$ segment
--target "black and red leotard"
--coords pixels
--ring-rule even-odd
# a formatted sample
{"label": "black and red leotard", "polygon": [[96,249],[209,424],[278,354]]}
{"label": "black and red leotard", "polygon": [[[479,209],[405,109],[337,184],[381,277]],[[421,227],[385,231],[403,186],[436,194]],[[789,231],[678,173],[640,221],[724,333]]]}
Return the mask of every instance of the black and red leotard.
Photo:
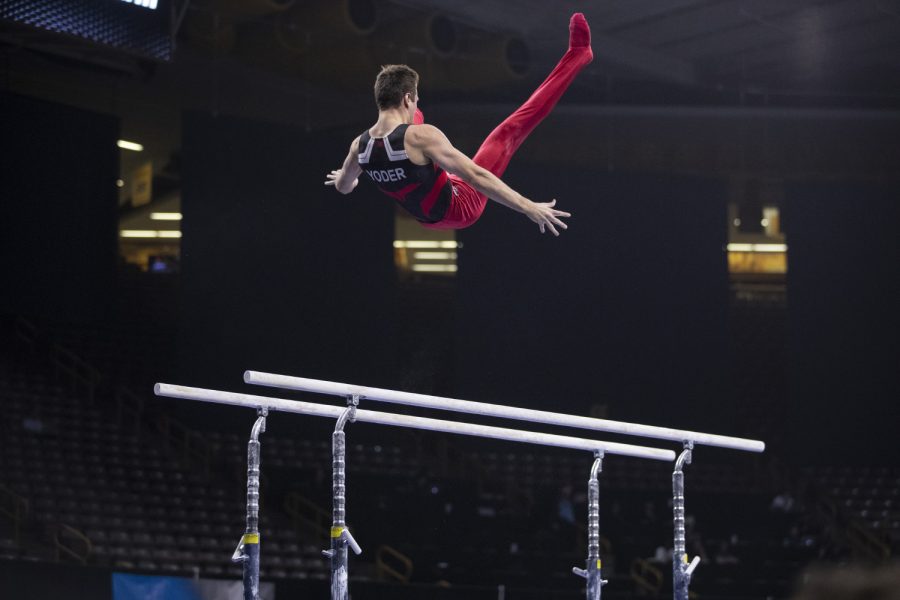
{"label": "black and red leotard", "polygon": [[358,164],[367,175],[383,193],[393,198],[408,212],[419,221],[426,224],[432,224],[441,221],[449,208],[452,195],[452,186],[445,171],[433,162],[427,165],[417,165],[408,158],[404,144],[404,137],[409,124],[402,124],[385,137],[380,138],[372,137],[367,130],[359,138]]}

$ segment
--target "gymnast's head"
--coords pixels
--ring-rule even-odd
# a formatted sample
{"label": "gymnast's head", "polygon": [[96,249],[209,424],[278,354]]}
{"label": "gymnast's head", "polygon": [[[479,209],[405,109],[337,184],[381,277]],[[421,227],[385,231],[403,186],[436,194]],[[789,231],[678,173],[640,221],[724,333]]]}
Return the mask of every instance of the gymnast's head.
{"label": "gymnast's head", "polygon": [[376,77],[374,88],[375,100],[379,111],[398,109],[408,113],[409,117],[408,122],[412,123],[418,100],[417,88],[419,79],[418,72],[405,65],[384,65]]}

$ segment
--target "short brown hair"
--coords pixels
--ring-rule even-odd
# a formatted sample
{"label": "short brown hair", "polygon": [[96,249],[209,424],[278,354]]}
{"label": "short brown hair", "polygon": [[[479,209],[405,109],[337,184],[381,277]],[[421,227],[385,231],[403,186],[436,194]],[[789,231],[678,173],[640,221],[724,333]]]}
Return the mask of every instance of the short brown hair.
{"label": "short brown hair", "polygon": [[377,75],[374,87],[375,99],[378,110],[384,110],[400,106],[406,93],[416,94],[419,77],[416,71],[405,65],[385,65]]}

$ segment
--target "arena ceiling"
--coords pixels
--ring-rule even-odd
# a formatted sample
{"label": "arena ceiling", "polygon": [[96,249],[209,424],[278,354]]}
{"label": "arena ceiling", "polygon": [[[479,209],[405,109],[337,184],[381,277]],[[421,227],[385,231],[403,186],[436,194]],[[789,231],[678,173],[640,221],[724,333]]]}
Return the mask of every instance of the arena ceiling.
{"label": "arena ceiling", "polygon": [[[159,0],[177,16],[173,61],[164,62],[0,19],[0,79],[9,91],[119,115],[124,137],[142,142],[146,149],[141,154],[122,153],[123,177],[140,163],[152,158],[157,175],[179,149],[181,111],[200,110],[297,125],[308,129],[340,126],[373,110],[369,91],[373,73],[380,61],[430,63],[435,53],[423,24],[450,23],[462,38],[475,31],[484,39],[520,39],[526,46],[528,70],[505,81],[484,75],[499,55],[468,48],[452,49],[445,59],[457,62],[453,77],[428,77],[428,107],[442,103],[464,109],[473,101],[500,106],[520,101],[555,63],[565,45],[568,16],[573,12],[585,12],[592,29],[595,60],[567,94],[567,105],[596,110],[646,106],[667,110],[677,107],[828,109],[880,109],[892,119],[900,106],[900,0]],[[372,22],[360,27],[347,22],[350,14]]]}
{"label": "arena ceiling", "polygon": [[603,1],[581,0],[506,0],[498,3],[481,0],[397,0],[417,9],[443,11],[462,21],[489,28],[518,31],[533,49],[532,56],[552,59],[560,34],[560,14],[578,11],[585,13],[592,28],[596,61],[607,75],[652,82],[667,82],[692,87],[786,94],[814,94],[896,98],[900,93],[900,0],[635,0]]}
{"label": "arena ceiling", "polygon": [[[197,63],[182,59],[194,48],[201,47],[227,66],[227,58],[247,59],[255,67],[279,69],[308,85],[329,87],[336,82],[353,80],[351,72],[375,46],[358,46],[360,37],[376,40],[378,60],[420,58],[434,52],[421,35],[422,17],[440,16],[461,32],[468,28],[489,37],[514,36],[525,42],[529,66],[521,88],[528,89],[555,63],[564,40],[568,14],[584,11],[592,27],[596,60],[585,85],[593,92],[614,87],[627,93],[582,96],[593,101],[657,104],[685,104],[699,93],[702,103],[742,104],[751,96],[763,98],[759,103],[790,103],[790,97],[803,97],[798,106],[900,106],[900,0],[452,0],[168,0],[172,13],[186,18],[176,19],[180,37],[174,51],[174,64],[183,63],[185,69],[197,68]],[[0,40],[14,47],[41,50],[147,77],[147,66],[134,66],[137,56],[91,50],[69,38],[11,27],[9,22],[0,22]],[[476,77],[494,58],[455,47],[464,74]],[[337,23],[341,13],[372,21],[371,28]],[[302,70],[302,65],[330,63],[330,69]],[[496,100],[504,100],[501,81],[492,94]],[[365,65],[366,81],[371,78],[371,65]]]}

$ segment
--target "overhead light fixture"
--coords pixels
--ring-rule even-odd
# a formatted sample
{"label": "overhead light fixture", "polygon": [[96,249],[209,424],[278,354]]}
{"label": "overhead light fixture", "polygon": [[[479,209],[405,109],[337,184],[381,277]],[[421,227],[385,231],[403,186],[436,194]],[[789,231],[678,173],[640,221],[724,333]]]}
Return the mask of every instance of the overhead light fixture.
{"label": "overhead light fixture", "polygon": [[169,221],[178,221],[182,220],[182,214],[179,212],[153,212],[149,215],[151,220]]}
{"label": "overhead light fixture", "polygon": [[787,251],[787,245],[783,244],[769,243],[770,244],[734,243],[729,243],[726,249],[730,252],[765,252],[774,253]]}
{"label": "overhead light fixture", "polygon": [[182,237],[182,232],[175,230],[120,230],[120,237],[125,238],[141,238],[145,239],[166,238],[177,239]]}
{"label": "overhead light fixture", "polygon": [[756,252],[787,252],[787,244],[754,244],[753,251]]}
{"label": "overhead light fixture", "polygon": [[116,181],[116,185],[119,189],[120,188],[124,187],[124,180],[120,179],[117,179]]}
{"label": "overhead light fixture", "polygon": [[400,249],[406,248],[411,249],[437,249],[441,248],[448,249],[453,249],[460,248],[461,244],[453,240],[395,240],[392,247]]}
{"label": "overhead light fixture", "polygon": [[415,272],[438,272],[453,273],[457,272],[457,265],[449,264],[417,264],[412,266],[412,270]]}
{"label": "overhead light fixture", "polygon": [[455,260],[457,257],[457,252],[441,251],[417,251],[412,254],[415,260]]}
{"label": "overhead light fixture", "polygon": [[440,248],[440,241],[422,240],[397,240],[393,242],[394,248]]}
{"label": "overhead light fixture", "polygon": [[158,5],[158,0],[121,0],[127,3],[142,7],[148,8],[152,10],[156,9]]}
{"label": "overhead light fixture", "polygon": [[135,142],[120,139],[117,142],[117,146],[122,149],[134,151],[139,152],[143,151],[143,145]]}

